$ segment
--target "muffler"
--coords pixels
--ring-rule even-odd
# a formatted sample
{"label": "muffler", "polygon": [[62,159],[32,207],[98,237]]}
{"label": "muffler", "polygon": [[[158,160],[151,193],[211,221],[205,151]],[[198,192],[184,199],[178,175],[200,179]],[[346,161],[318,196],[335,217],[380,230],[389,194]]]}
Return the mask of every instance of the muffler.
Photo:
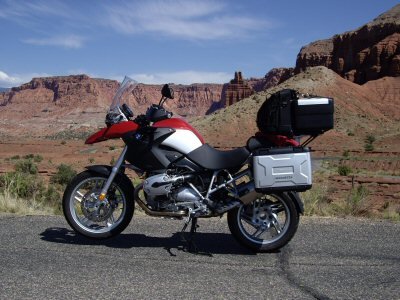
{"label": "muffler", "polygon": [[254,180],[252,180],[246,183],[242,183],[237,186],[238,195],[241,202],[246,205],[261,197],[264,194],[258,193],[255,189],[255,187]]}

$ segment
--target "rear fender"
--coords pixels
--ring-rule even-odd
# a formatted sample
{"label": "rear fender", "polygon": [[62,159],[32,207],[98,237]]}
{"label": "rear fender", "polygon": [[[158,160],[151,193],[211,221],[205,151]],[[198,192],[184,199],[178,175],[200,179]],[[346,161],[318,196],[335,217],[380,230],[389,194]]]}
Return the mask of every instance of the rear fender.
{"label": "rear fender", "polygon": [[[91,166],[86,166],[85,168],[89,171],[93,173],[102,175],[106,176],[110,176],[113,167],[108,165],[95,165]],[[122,183],[126,185],[134,191],[134,189],[133,185],[131,181],[124,172],[125,170],[126,169],[121,167],[114,180],[114,181]]]}
{"label": "rear fender", "polygon": [[286,194],[294,203],[298,212],[301,214],[304,214],[304,205],[299,195],[299,193],[292,191],[291,192],[287,192],[283,193]]}

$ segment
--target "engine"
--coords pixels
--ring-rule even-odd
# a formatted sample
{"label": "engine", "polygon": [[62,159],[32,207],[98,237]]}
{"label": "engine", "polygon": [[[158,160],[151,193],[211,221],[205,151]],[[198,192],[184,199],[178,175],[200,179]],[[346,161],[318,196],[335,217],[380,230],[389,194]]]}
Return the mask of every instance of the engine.
{"label": "engine", "polygon": [[166,173],[155,175],[146,179],[143,184],[143,189],[145,193],[148,205],[158,210],[168,210],[175,211],[180,209],[189,207],[193,208],[195,204],[198,205],[201,198],[195,190],[188,185],[186,181],[192,177],[188,175],[170,175]]}

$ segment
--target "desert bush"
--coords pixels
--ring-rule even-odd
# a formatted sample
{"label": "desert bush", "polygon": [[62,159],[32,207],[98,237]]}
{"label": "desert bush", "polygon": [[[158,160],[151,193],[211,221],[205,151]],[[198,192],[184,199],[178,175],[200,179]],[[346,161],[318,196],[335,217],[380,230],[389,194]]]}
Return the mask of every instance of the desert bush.
{"label": "desert bush", "polygon": [[376,138],[372,135],[367,135],[365,139],[365,142],[371,144],[374,142],[375,142]]}
{"label": "desert bush", "polygon": [[29,174],[18,172],[9,172],[0,176],[0,211],[13,213],[26,214],[39,214],[50,213],[61,214],[61,192],[56,187],[50,186],[46,187],[42,179],[36,174]]}
{"label": "desert bush", "polygon": [[328,197],[329,193],[328,186],[325,182],[324,184],[320,184],[314,185],[312,189],[307,191],[301,195],[304,203],[304,215],[309,216],[315,215],[322,216],[328,216],[332,214],[330,206],[331,202]]}
{"label": "desert bush", "polygon": [[349,166],[343,165],[339,165],[338,168],[338,174],[342,176],[348,176],[351,172],[352,174],[352,170]]}
{"label": "desert bush", "polygon": [[373,143],[374,143],[376,139],[375,138],[373,135],[367,135],[365,139],[365,143],[364,147],[365,151],[373,151],[374,149]]}
{"label": "desert bush", "polygon": [[374,148],[373,144],[369,143],[366,143],[364,146],[365,151],[373,151],[374,149]]}
{"label": "desert bush", "polygon": [[29,200],[18,198],[7,193],[3,194],[0,193],[0,211],[10,213],[26,215],[38,215],[49,214],[53,213],[53,209],[39,203],[33,199]]}
{"label": "desert bush", "polygon": [[397,208],[395,205],[387,203],[389,204],[385,205],[383,213],[383,218],[386,219],[394,221],[400,221],[400,206],[397,205]]}
{"label": "desert bush", "polygon": [[29,174],[18,172],[10,172],[4,174],[0,176],[0,191],[2,194],[6,194],[10,195],[14,197],[28,199],[33,199],[45,190],[45,186],[42,180],[35,174]]}
{"label": "desert bush", "polygon": [[342,156],[347,158],[348,156],[349,158],[349,150],[344,150],[342,154]]}
{"label": "desert bush", "polygon": [[346,200],[345,204],[343,208],[343,211],[345,215],[355,215],[353,216],[361,215],[365,214],[366,211],[364,206],[365,204],[366,199],[369,193],[368,189],[363,186],[364,185],[360,185],[356,188],[352,188]]}
{"label": "desert bush", "polygon": [[36,155],[33,157],[33,161],[37,163],[41,163],[39,162],[43,161],[43,157],[40,155]]}
{"label": "desert bush", "polygon": [[52,212],[56,214],[60,214],[62,213],[62,209],[61,198],[62,198],[60,189],[58,189],[55,187],[51,185],[50,185],[46,188],[48,189],[43,190],[38,199],[40,203],[41,204],[46,207],[50,207],[52,208]]}
{"label": "desert bush", "polygon": [[57,167],[57,170],[56,174],[51,177],[50,182],[62,185],[66,185],[75,177],[77,173],[76,172],[70,165],[62,164]]}
{"label": "desert bush", "polygon": [[36,174],[38,173],[38,169],[35,163],[30,159],[26,159],[18,161],[17,161],[14,167],[16,172],[27,174]]}

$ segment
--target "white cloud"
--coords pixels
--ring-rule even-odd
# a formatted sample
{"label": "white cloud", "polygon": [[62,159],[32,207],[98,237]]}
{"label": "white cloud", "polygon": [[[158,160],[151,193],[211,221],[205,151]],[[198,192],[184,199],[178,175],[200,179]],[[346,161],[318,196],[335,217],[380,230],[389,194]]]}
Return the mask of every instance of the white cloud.
{"label": "white cloud", "polygon": [[6,0],[1,4],[2,8],[0,12],[0,17],[3,18],[10,19],[14,21],[22,21],[22,19],[32,18],[36,18],[44,16],[48,16],[61,17],[67,18],[71,16],[71,11],[65,3],[56,0],[52,0],[51,4],[47,1],[43,0],[29,1],[24,1]]}
{"label": "white cloud", "polygon": [[206,72],[192,71],[188,71],[170,72],[163,72],[151,74],[133,74],[129,76],[141,83],[151,84],[155,84],[172,83],[181,84],[204,83],[226,83],[231,79],[232,75],[224,72]]}
{"label": "white cloud", "polygon": [[20,74],[16,74],[10,75],[0,70],[0,87],[8,88],[18,86],[22,84],[30,81],[35,77],[48,77],[52,75],[50,75],[46,73],[34,73]]}
{"label": "white cloud", "polygon": [[82,47],[84,42],[84,38],[79,36],[73,35],[68,35],[66,36],[58,36],[46,38],[31,38],[23,40],[24,44],[25,43],[41,46],[60,46],[66,48],[72,48],[77,49]]}
{"label": "white cloud", "polygon": [[108,14],[106,21],[112,28],[119,32],[129,34],[144,33],[148,32],[192,40],[213,40],[223,38],[239,38],[245,36],[252,31],[257,31],[266,27],[271,26],[271,24],[264,20],[248,17],[243,14],[234,14],[224,2],[208,1],[183,0],[165,1],[156,0],[144,2],[126,3],[120,5],[107,6],[106,10]]}
{"label": "white cloud", "polygon": [[0,71],[0,87],[7,87],[5,88],[11,87],[17,85],[21,83],[21,79],[17,77],[8,75],[8,74],[2,71]]}

